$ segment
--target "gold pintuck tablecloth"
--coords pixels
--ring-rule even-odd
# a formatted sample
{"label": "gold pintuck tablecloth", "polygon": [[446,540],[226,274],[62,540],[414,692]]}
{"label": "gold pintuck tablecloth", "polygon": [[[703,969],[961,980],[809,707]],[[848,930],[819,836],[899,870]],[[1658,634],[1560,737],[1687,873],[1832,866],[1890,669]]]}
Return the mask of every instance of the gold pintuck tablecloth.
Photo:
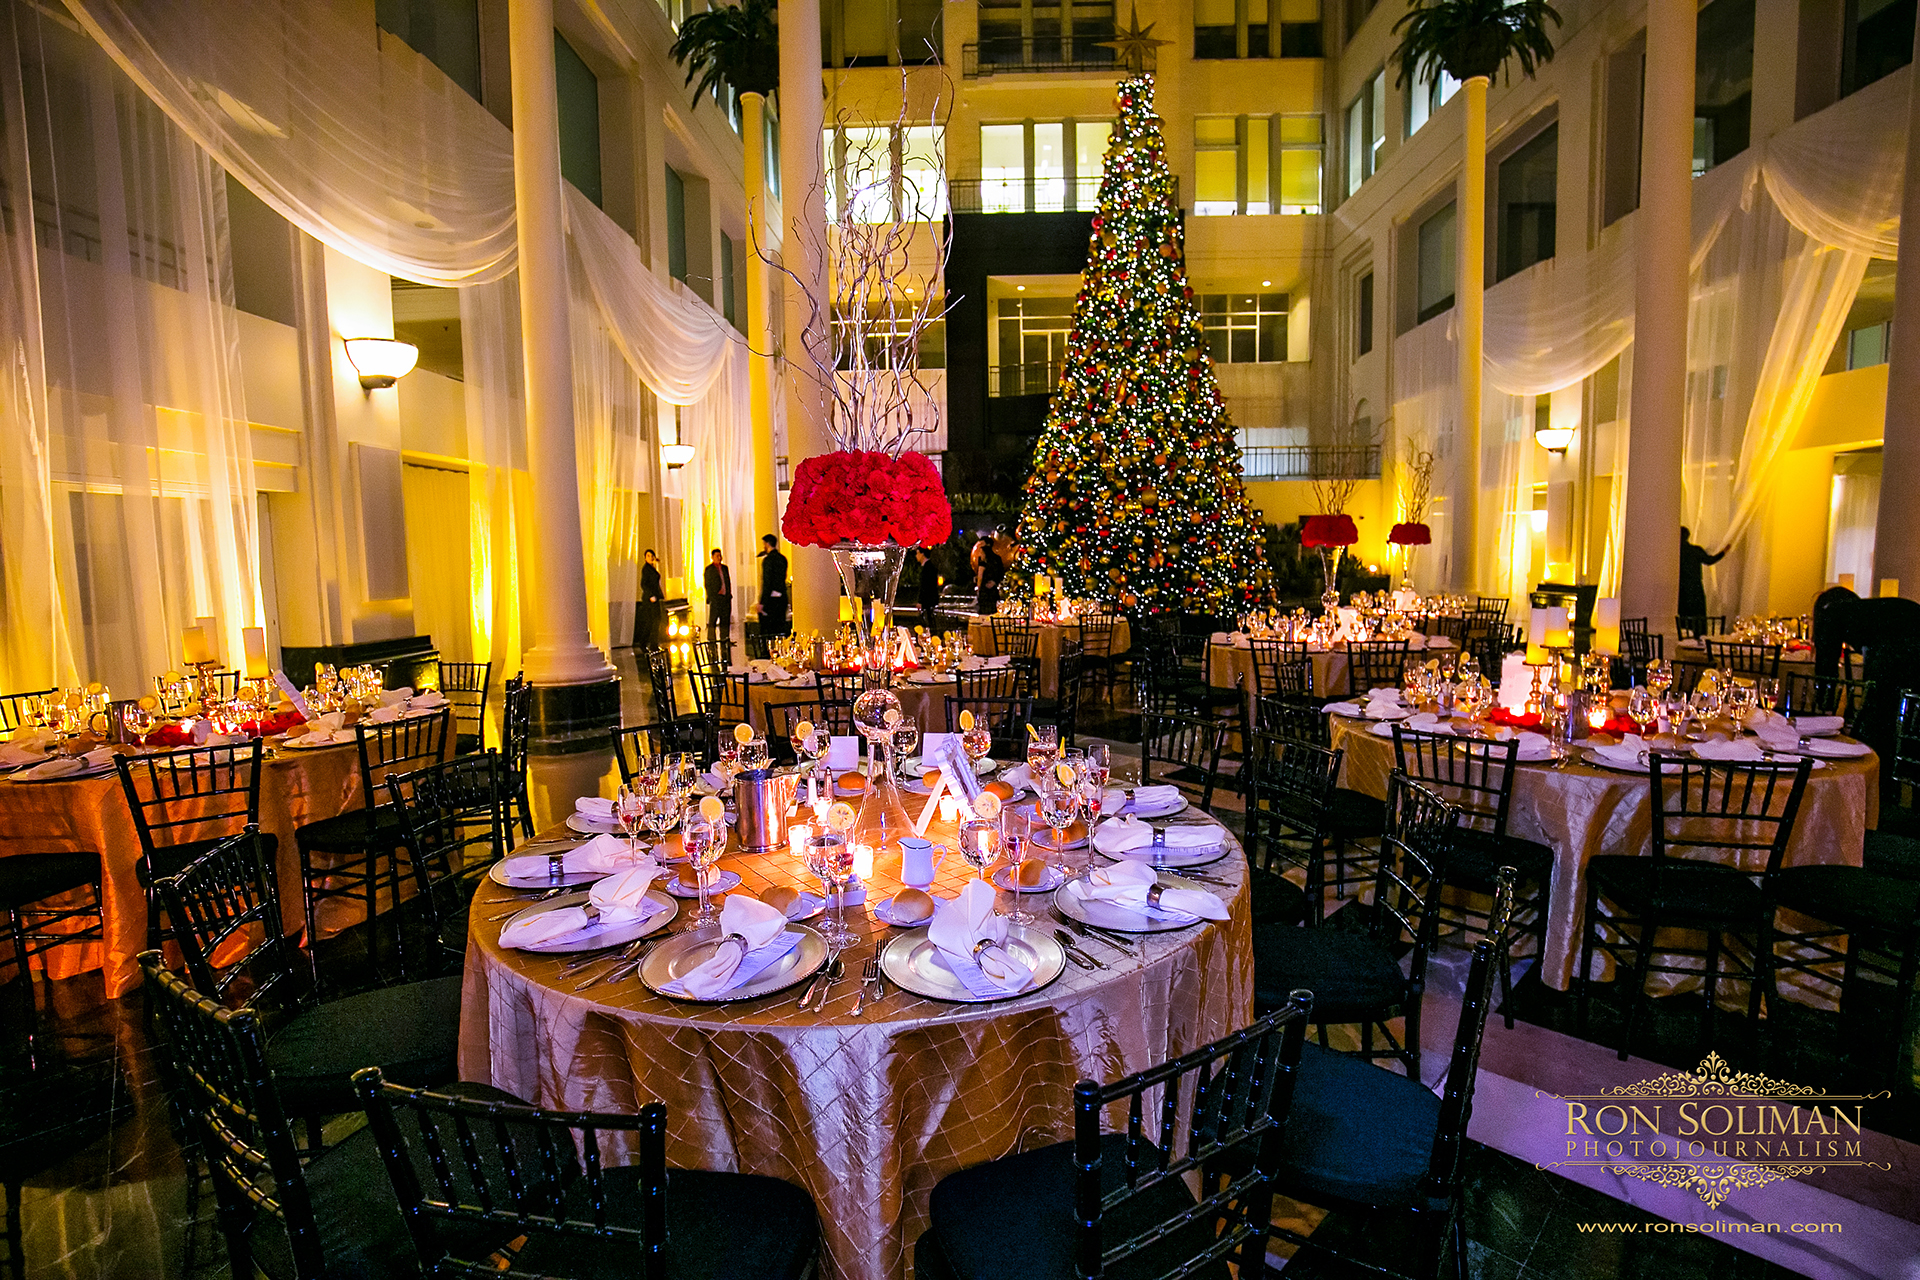
{"label": "gold pintuck tablecloth", "polygon": [[[1651,846],[1652,809],[1647,775],[1572,763],[1559,767],[1524,764],[1516,769],[1507,831],[1512,835],[1546,844],[1555,853],[1546,945],[1540,968],[1541,978],[1550,988],[1568,990],[1577,967],[1585,902],[1587,862],[1596,855],[1649,855]],[[1785,857],[1785,864],[1861,863],[1865,832],[1877,817],[1879,761],[1875,755],[1852,761],[1829,761],[1811,773]],[[1370,721],[1331,715],[1332,745],[1345,751],[1340,784],[1383,798],[1394,763],[1393,742],[1370,731]],[[1650,987],[1675,987],[1667,979]]]}
{"label": "gold pintuck tablecloth", "polygon": [[[1072,1087],[1081,1078],[1112,1080],[1201,1046],[1252,1019],[1253,980],[1243,858],[1237,845],[1209,870],[1231,881],[1232,921],[1144,937],[1138,958],[1089,941],[1082,948],[1111,965],[1105,972],[1069,966],[1052,986],[991,1006],[946,1004],[896,989],[857,1020],[850,1014],[861,966],[895,931],[871,918],[864,904],[848,907],[849,922],[866,937],[844,956],[846,969],[823,1016],[795,1011],[803,987],[735,1005],[696,1005],[654,996],[633,978],[575,993],[580,977],[563,973],[566,958],[501,949],[501,905],[526,900],[487,883],[473,909],[461,1026],[461,1074],[553,1108],[627,1111],[657,1099],[670,1109],[668,1158],[675,1165],[779,1176],[808,1189],[820,1211],[825,1253],[822,1275],[879,1280],[906,1276],[932,1187],[944,1174],[1072,1134]],[[813,881],[798,858],[784,852],[722,859],[749,891]],[[951,898],[974,872],[954,853],[942,862],[933,892]],[[875,870],[870,900],[884,900],[899,888],[897,860]],[[1053,919],[1047,896],[1028,898],[1041,920]],[[954,828],[936,823],[929,835],[951,845]]]}
{"label": "gold pintuck tablecloth", "polygon": [[[1042,624],[1038,627],[1037,656],[1040,666],[1040,698],[1047,700],[1057,699],[1062,635],[1076,641],[1083,640],[1083,627],[1078,623],[1070,622],[1062,624]],[[968,642],[973,652],[982,656],[996,656],[999,651],[994,637],[991,618],[977,615],[968,624]],[[1116,617],[1111,640],[1111,655],[1126,653],[1132,645],[1128,620]]]}

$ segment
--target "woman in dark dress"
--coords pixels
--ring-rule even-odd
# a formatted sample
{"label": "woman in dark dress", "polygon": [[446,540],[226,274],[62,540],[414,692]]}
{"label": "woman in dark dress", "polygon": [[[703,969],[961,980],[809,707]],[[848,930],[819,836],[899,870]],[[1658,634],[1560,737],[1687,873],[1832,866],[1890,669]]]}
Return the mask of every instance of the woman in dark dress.
{"label": "woman in dark dress", "polygon": [[998,612],[1001,586],[1006,570],[1006,564],[990,541],[983,539],[976,549],[980,556],[977,595],[975,603],[975,612],[982,615],[992,615]]}
{"label": "woman in dark dress", "polygon": [[656,563],[656,553],[650,549],[645,552],[640,579],[639,597],[636,602],[633,646],[638,649],[657,648],[663,643],[666,617],[663,581]]}

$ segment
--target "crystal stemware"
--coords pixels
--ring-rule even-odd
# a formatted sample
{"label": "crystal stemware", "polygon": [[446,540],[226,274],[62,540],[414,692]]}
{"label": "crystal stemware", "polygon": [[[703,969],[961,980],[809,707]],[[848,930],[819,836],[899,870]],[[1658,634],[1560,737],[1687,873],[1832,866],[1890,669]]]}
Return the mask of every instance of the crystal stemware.
{"label": "crystal stemware", "polygon": [[714,825],[698,812],[687,812],[681,824],[682,848],[695,870],[698,893],[698,908],[685,925],[682,931],[692,931],[719,922],[719,910],[710,900],[711,873],[724,848],[724,821],[718,834]]}
{"label": "crystal stemware", "polygon": [[[1018,864],[1031,854],[1032,816],[1030,812],[1018,811],[1010,807],[1002,811],[1002,846],[1008,869],[1008,881],[1010,885],[1018,885]],[[1037,923],[1037,915],[1024,907],[1024,895],[1017,891],[1012,892],[1013,907],[1007,914],[1008,922],[1025,927]]]}
{"label": "crystal stemware", "polygon": [[1037,782],[1041,774],[1051,769],[1059,754],[1059,728],[1053,725],[1033,726],[1029,725],[1026,754],[1029,771]]}
{"label": "crystal stemware", "polygon": [[836,831],[821,831],[810,836],[806,845],[806,863],[810,870],[821,879],[833,896],[833,909],[822,921],[818,930],[830,949],[842,949],[854,943],[854,935],[844,921],[844,889],[854,867],[852,846],[844,834]]}
{"label": "crystal stemware", "polygon": [[997,860],[1002,843],[1000,825],[997,821],[973,816],[961,824],[958,834],[960,850],[967,863],[975,868],[978,878],[984,878],[987,869]]}
{"label": "crystal stemware", "polygon": [[1067,857],[1066,833],[1080,815],[1081,801],[1077,771],[1070,771],[1071,780],[1060,778],[1057,770],[1050,770],[1046,775],[1035,778],[1038,795],[1037,812],[1049,830],[1053,863],[1069,874],[1074,874]]}

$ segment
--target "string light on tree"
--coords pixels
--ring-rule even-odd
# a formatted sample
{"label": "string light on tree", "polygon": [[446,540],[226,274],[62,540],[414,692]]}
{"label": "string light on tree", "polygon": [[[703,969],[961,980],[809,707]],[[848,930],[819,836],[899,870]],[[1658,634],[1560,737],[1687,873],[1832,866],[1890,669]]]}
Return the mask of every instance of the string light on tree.
{"label": "string light on tree", "polygon": [[1113,600],[1130,612],[1159,612],[1194,606],[1221,613],[1261,595],[1267,573],[1260,547],[1261,520],[1246,496],[1238,443],[1206,351],[1204,330],[1185,276],[1182,227],[1153,98],[1153,77],[1141,75],[1122,80],[1089,251],[1062,371],[1026,486],[1018,537],[1035,572],[1062,579],[1065,594]]}

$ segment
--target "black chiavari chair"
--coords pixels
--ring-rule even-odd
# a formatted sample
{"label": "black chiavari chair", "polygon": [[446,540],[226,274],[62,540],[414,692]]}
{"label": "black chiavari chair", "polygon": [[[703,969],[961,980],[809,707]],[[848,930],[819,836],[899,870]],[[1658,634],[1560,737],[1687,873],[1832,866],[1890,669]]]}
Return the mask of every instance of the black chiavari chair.
{"label": "black chiavari chair", "polygon": [[[178,873],[207,851],[245,828],[259,825],[263,742],[257,738],[246,744],[187,748],[144,756],[116,755],[115,764],[142,852],[138,872],[147,900],[147,946],[155,949],[172,937],[153,888],[160,879]],[[267,832],[260,837],[269,862],[277,856],[277,837]]]}
{"label": "black chiavari chair", "polygon": [[484,749],[486,708],[491,682],[491,662],[452,662],[440,660],[436,661],[438,688],[452,707],[456,737],[456,752],[462,755]]}
{"label": "black chiavari chair", "polygon": [[400,816],[402,833],[417,892],[416,903],[423,904],[428,923],[440,947],[438,970],[459,971],[468,943],[468,911],[475,890],[491,868],[509,849],[510,808],[517,784],[499,753],[491,751],[462,757],[409,774],[387,776],[386,785]]}
{"label": "black chiavari chair", "polygon": [[23,726],[29,717],[28,712],[34,700],[54,694],[54,689],[0,695],[0,742],[9,741]]}
{"label": "black chiavari chair", "polygon": [[[1322,908],[1325,862],[1332,845],[1332,803],[1343,753],[1305,741],[1256,732],[1248,755],[1245,782],[1246,807],[1244,849],[1249,863],[1251,918],[1256,923],[1317,923]],[[1304,867],[1307,888],[1303,891],[1284,875],[1288,866]]]}
{"label": "black chiavari chair", "polygon": [[1211,812],[1215,790],[1232,787],[1233,783],[1220,769],[1230,727],[1223,721],[1190,715],[1149,713],[1142,718],[1141,766],[1140,785],[1173,784],[1202,811]]}
{"label": "black chiavari chair", "polygon": [[1026,727],[1034,721],[1034,704],[1031,698],[1023,696],[965,698],[947,694],[944,699],[946,727],[949,733],[961,733],[960,716],[962,711],[972,712],[976,722],[987,724],[992,737],[990,756],[1003,760],[1025,760]]}
{"label": "black chiavari chair", "polygon": [[[1313,999],[1303,990],[1251,1026],[1188,1054],[1105,1086],[1087,1079],[1076,1085],[1074,1138],[950,1174],[935,1186],[929,1202],[929,1226],[914,1245],[914,1271],[921,1280],[986,1280],[1121,1276],[1152,1280],[1224,1276],[1231,1262],[1244,1277],[1263,1274],[1272,1213],[1270,1186]],[[1125,1108],[1124,1132],[1105,1132],[1115,1111]]]}
{"label": "black chiavari chair", "polygon": [[654,703],[654,714],[658,719],[677,719],[677,711],[670,655],[665,648],[650,648],[645,651],[646,668]]}
{"label": "black chiavari chair", "polygon": [[1269,697],[1283,694],[1310,695],[1314,692],[1311,660],[1305,645],[1265,638],[1255,638],[1250,641],[1255,683],[1256,697]]}
{"label": "black chiavari chair", "polygon": [[1410,651],[1410,642],[1404,641],[1355,641],[1346,646],[1348,679],[1347,692],[1349,697],[1364,699],[1373,688],[1385,686],[1399,687],[1404,679],[1404,670]]}
{"label": "black chiavari chair", "polygon": [[1708,638],[1703,641],[1711,666],[1740,675],[1764,678],[1776,678],[1779,674],[1782,645],[1769,643],[1723,640]]}
{"label": "black chiavari chair", "polygon": [[1680,639],[1704,639],[1710,636],[1724,635],[1726,628],[1726,615],[1676,615],[1676,631]]}
{"label": "black chiavari chair", "polygon": [[[502,755],[505,766],[517,786],[513,802],[518,813],[520,834],[530,840],[534,833],[528,785],[531,735],[532,689],[522,673],[506,681],[503,692]],[[515,842],[513,825],[510,821],[507,835],[510,848]]]}
{"label": "black chiavari chair", "polygon": [[[1721,938],[1734,935],[1752,947],[1765,905],[1764,880],[1780,871],[1811,769],[1811,761],[1741,763],[1668,756],[1656,751],[1648,754],[1652,810],[1651,856],[1599,854],[1587,863],[1577,1021],[1583,1038],[1588,1026],[1593,951],[1602,950],[1622,971],[1631,964],[1619,1058],[1625,1061],[1650,972],[1707,978],[1703,1033],[1710,1039],[1722,959],[1735,960]],[[1670,937],[1659,943],[1669,962],[1653,964],[1655,934],[1664,929],[1693,929],[1705,933],[1705,947],[1687,947]],[[1749,967],[1751,1013],[1757,1019],[1762,985]]]}
{"label": "black chiavari chair", "polygon": [[621,727],[610,730],[610,740],[624,786],[632,786],[642,760],[655,756],[685,753],[693,756],[703,769],[711,767],[718,757],[718,745],[713,722],[702,716],[690,716],[667,722]]}
{"label": "black chiavari chair", "polygon": [[750,715],[749,684],[747,675],[733,675],[724,670],[696,667],[689,675],[699,713],[723,729],[748,720]]}

